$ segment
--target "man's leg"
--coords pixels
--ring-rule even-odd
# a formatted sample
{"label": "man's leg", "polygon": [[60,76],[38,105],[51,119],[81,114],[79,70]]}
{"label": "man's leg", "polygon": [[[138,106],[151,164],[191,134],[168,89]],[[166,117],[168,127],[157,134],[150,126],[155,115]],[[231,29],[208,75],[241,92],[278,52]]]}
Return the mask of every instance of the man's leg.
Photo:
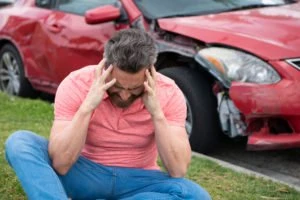
{"label": "man's leg", "polygon": [[32,133],[28,131],[17,131],[8,138],[5,145],[6,154],[6,158],[9,163],[14,170],[19,179],[23,188],[29,199],[62,199],[60,200],[68,199],[66,194],[55,171],[51,167],[47,149],[48,147],[48,143],[46,139]]}
{"label": "man's leg", "polygon": [[210,200],[211,198],[207,192],[197,184],[191,181],[184,178],[172,178],[167,174],[163,172],[152,170],[129,169],[125,168],[117,168],[116,171],[117,177],[115,194],[118,199],[127,200],[161,200],[159,199],[168,200]]}
{"label": "man's leg", "polygon": [[110,199],[113,189],[115,181],[115,177],[112,170],[108,167],[95,163],[81,156],[80,156],[76,163],[72,167],[65,176],[60,176],[60,179],[69,197],[70,197],[74,200],[80,199],[85,200],[106,199]]}
{"label": "man's leg", "polygon": [[51,199],[60,199],[58,200],[68,199],[67,196],[68,196],[74,199],[91,199],[102,198],[111,191],[111,184],[110,186],[111,177],[108,169],[90,161],[82,157],[81,156],[65,176],[60,176],[55,172],[51,166],[51,161],[48,154],[48,141],[44,138],[28,131],[18,131],[10,136],[7,140],[5,145],[6,151],[6,157],[10,165],[11,165],[19,179],[23,188],[29,199],[41,199],[46,200]]}

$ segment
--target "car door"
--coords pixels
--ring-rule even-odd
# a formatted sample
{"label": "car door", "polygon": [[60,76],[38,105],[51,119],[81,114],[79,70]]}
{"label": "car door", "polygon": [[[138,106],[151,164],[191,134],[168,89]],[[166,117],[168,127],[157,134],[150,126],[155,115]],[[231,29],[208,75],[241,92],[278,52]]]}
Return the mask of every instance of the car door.
{"label": "car door", "polygon": [[41,20],[41,27],[42,31],[37,32],[35,36],[38,39],[35,45],[38,50],[40,45],[44,47],[39,53],[45,55],[45,64],[38,66],[45,69],[41,69],[51,78],[53,85],[57,86],[65,76],[66,76],[72,71],[91,64],[97,64],[102,58],[105,43],[117,30],[116,26],[114,22],[109,22],[100,24],[90,25],[85,22],[84,15],[87,10],[95,8],[99,6],[110,4],[115,4],[118,0],[57,0],[54,7],[49,15],[45,18]]}
{"label": "car door", "polygon": [[52,13],[52,9],[55,5],[55,0],[35,0],[35,6],[31,7],[22,7],[22,10],[19,11],[25,13],[27,20],[27,24],[31,23],[32,25],[28,31],[29,34],[22,36],[29,42],[24,49],[24,64],[26,68],[27,77],[35,87],[42,88],[42,90],[47,90],[50,92],[54,90],[48,87],[53,83],[54,77],[51,73],[51,69],[53,66],[53,61],[51,58],[51,53],[49,56],[49,44],[51,47],[48,36],[49,29],[45,28],[44,23]]}

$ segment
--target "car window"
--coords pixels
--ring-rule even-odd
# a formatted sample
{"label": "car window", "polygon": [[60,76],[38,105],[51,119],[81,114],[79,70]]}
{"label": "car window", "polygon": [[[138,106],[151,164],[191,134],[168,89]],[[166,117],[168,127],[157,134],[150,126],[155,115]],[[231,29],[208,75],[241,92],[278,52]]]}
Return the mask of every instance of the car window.
{"label": "car window", "polygon": [[[50,8],[49,9],[53,7],[55,3],[55,1],[53,0],[36,0],[35,3],[36,6],[42,8],[46,8],[46,9]],[[16,3],[18,0],[15,0]]]}
{"label": "car window", "polygon": [[84,15],[87,10],[95,8],[100,6],[107,5],[116,5],[118,0],[59,0],[57,4],[56,9],[62,11],[80,15]]}
{"label": "car window", "polygon": [[166,17],[186,16],[199,15],[203,15],[223,12],[236,10],[240,10],[254,8],[273,6],[277,6],[281,5],[296,2],[293,0],[133,0],[137,6],[142,12],[145,17],[149,19],[154,19]]}

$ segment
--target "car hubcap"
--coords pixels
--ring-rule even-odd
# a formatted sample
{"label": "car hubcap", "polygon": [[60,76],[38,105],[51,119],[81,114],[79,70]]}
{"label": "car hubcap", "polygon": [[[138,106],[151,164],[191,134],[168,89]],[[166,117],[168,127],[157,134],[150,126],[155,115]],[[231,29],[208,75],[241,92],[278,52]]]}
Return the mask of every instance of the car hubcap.
{"label": "car hubcap", "polygon": [[11,95],[15,95],[18,94],[20,87],[20,74],[19,67],[17,63],[16,59],[13,54],[9,52],[5,52],[2,56],[0,62],[0,89],[5,92]]}
{"label": "car hubcap", "polygon": [[187,99],[186,98],[187,112],[186,124],[185,127],[188,135],[190,138],[192,131],[192,127],[193,123],[192,116],[192,111],[189,103]]}

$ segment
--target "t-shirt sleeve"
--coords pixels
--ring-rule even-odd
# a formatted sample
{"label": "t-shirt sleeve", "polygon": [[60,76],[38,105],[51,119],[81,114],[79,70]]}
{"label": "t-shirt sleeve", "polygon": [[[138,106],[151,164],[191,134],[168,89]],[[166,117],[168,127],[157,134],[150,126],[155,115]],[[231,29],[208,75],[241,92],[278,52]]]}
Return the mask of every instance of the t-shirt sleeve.
{"label": "t-shirt sleeve", "polygon": [[185,98],[181,90],[176,85],[170,90],[172,91],[168,91],[172,94],[167,98],[169,98],[168,102],[165,106],[165,116],[167,119],[169,124],[172,125],[176,126],[185,127],[187,112],[187,110]]}
{"label": "t-shirt sleeve", "polygon": [[82,100],[83,94],[73,77],[71,76],[72,74],[68,76],[61,82],[61,83],[58,88],[55,96],[54,109],[54,119],[57,120],[72,120],[73,117],[77,111],[83,100],[83,98]]}

